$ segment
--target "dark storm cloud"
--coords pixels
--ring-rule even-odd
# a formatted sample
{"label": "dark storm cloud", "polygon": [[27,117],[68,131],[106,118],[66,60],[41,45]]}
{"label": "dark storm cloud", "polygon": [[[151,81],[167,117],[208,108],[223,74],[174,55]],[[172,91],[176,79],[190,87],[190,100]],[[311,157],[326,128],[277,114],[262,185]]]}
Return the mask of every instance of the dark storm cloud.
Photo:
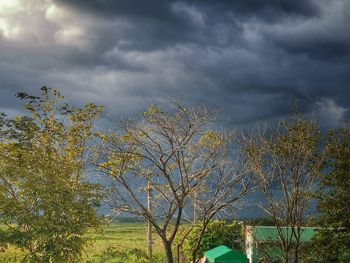
{"label": "dark storm cloud", "polygon": [[[93,0],[89,1],[79,0],[55,0],[56,4],[67,5],[80,12],[86,12],[104,19],[122,18],[132,22],[135,26],[123,33],[125,37],[132,40],[123,48],[148,49],[164,48],[177,43],[194,43],[202,45],[217,45],[230,44],[230,38],[239,38],[241,27],[241,22],[253,17],[266,21],[272,21],[279,20],[287,16],[307,16],[312,17],[319,14],[319,7],[310,0],[297,1],[293,0],[276,0],[262,1],[258,0],[216,1],[202,1],[198,0],[184,1],[163,0],[147,1],[138,1],[134,0],[128,1],[109,1]],[[188,16],[195,8],[202,12],[206,19],[205,24],[199,25]],[[220,30],[224,30],[226,41],[220,41],[217,36]],[[200,15],[198,11],[196,15]]]}
{"label": "dark storm cloud", "polygon": [[[263,1],[255,0],[249,0],[247,1],[241,0],[237,1],[226,1],[226,4],[231,7],[237,9],[237,11],[242,11],[251,14],[255,14],[265,10],[271,10],[277,13],[281,13],[302,15],[311,16],[319,14],[319,8],[313,1],[307,0],[303,1],[287,0],[282,1],[278,0]],[[206,1],[209,3],[211,1]]]}
{"label": "dark storm cloud", "polygon": [[[79,0],[56,0],[56,2],[70,5],[80,10],[82,9],[86,11],[104,16],[134,16],[137,18],[148,18],[162,20],[173,21],[177,22],[178,18],[171,12],[171,5],[177,1],[169,0],[139,1],[137,0],[122,1],[122,0],[109,1],[93,0],[89,1]],[[216,1],[208,0],[187,0],[178,2],[188,3],[190,5],[205,6],[209,9],[221,9],[220,12],[224,9],[231,11],[238,14],[252,15],[263,14],[267,16],[273,13],[279,14],[279,16],[286,14],[313,16],[319,14],[319,8],[313,1],[309,0],[298,1],[294,0],[270,0],[266,1],[256,0],[227,0]]]}
{"label": "dark storm cloud", "polygon": [[78,0],[55,0],[56,3],[60,3],[68,5],[74,7],[78,10],[82,10],[104,16],[128,16],[132,15],[137,18],[148,17],[161,20],[162,18],[169,19],[169,3],[174,1],[161,0],[147,1],[139,1],[135,0],[127,1],[106,1],[94,0],[90,1]]}
{"label": "dark storm cloud", "polygon": [[275,45],[293,54],[304,54],[316,59],[323,59],[327,60],[338,59],[340,62],[343,58],[347,60],[350,53],[350,35],[349,31],[350,17],[350,1],[329,1],[322,11],[321,15],[316,18],[289,22],[281,25],[275,25],[274,27],[262,29],[265,38],[270,40]]}
{"label": "dark storm cloud", "polygon": [[193,36],[190,31],[196,29],[181,16],[174,13],[172,7],[173,1],[160,0],[152,1],[83,1],[75,0],[71,1],[63,0],[56,0],[56,4],[69,6],[80,12],[85,12],[103,19],[112,20],[116,18],[124,20],[131,24],[127,31],[123,31],[122,36],[117,36],[113,37],[113,30],[106,40],[113,38],[117,41],[122,38],[129,42],[119,47],[127,49],[149,50],[171,45],[172,43],[185,40],[190,41]]}
{"label": "dark storm cloud", "polygon": [[[170,1],[166,0],[144,1],[60,0],[33,0],[29,9],[22,8],[20,12],[4,13],[9,22],[3,29],[0,18],[0,102],[3,108],[10,108],[14,101],[6,99],[10,93],[23,89],[29,92],[36,90],[43,85],[58,87],[77,101],[93,100],[106,105],[109,112],[131,112],[155,98],[165,96],[184,98],[191,102],[205,102],[221,107],[234,123],[244,123],[286,116],[293,99],[300,99],[306,112],[311,111],[318,100],[320,115],[329,124],[329,119],[340,120],[350,107],[349,74],[350,67],[349,2],[345,0],[289,0],[189,1]],[[17,26],[9,29],[12,24]]]}

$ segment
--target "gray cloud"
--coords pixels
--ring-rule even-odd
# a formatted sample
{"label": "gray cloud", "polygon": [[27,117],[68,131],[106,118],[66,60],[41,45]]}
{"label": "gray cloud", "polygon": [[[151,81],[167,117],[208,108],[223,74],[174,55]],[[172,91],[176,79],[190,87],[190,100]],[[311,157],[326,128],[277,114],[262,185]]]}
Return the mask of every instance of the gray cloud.
{"label": "gray cloud", "polygon": [[153,99],[165,96],[177,97],[192,102],[202,102],[221,107],[232,122],[238,124],[283,117],[288,113],[290,105],[295,98],[300,99],[306,112],[313,110],[316,100],[321,102],[320,118],[328,125],[336,125],[350,109],[350,71],[349,3],[345,0],[316,0],[224,1],[141,1],[14,0],[15,6],[0,5],[0,102],[2,111],[18,112],[18,106],[13,95],[20,90],[37,93],[39,87],[45,85],[59,88],[74,101],[80,103],[90,100],[107,105],[107,111],[116,114],[134,112]]}

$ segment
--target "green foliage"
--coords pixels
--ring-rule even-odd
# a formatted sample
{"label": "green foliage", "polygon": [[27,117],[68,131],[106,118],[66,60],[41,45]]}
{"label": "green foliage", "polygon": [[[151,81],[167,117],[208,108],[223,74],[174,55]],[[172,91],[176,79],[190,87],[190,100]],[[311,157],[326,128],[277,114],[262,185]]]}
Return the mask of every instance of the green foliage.
{"label": "green foliage", "polygon": [[318,210],[322,213],[318,223],[323,227],[315,237],[313,241],[308,248],[307,262],[350,262],[350,209],[349,211],[350,195],[350,129],[343,128],[335,131],[331,131],[328,136],[326,146],[326,172],[322,175],[320,183],[321,187],[320,191],[316,195],[319,200]]}
{"label": "green foliage", "polygon": [[341,130],[331,132],[328,138],[326,147],[327,167],[331,169],[330,172],[324,174],[321,182],[322,186],[322,192],[319,193],[320,204],[319,209],[323,214],[323,219],[325,222],[333,227],[350,228],[350,211],[348,207],[350,199],[350,173],[349,175],[350,167],[350,129],[339,129]]}
{"label": "green foliage", "polygon": [[[131,218],[128,221],[125,217],[121,222],[103,225],[97,229],[93,228],[83,235],[83,239],[86,244],[84,248],[84,252],[82,258],[79,259],[79,262],[86,263],[113,263],[122,261],[124,263],[130,263],[139,262],[138,258],[143,258],[144,261],[147,249],[147,242],[146,238],[147,226],[146,222],[140,222]],[[18,263],[22,261],[24,255],[23,251],[13,246],[11,246],[3,252],[0,252],[0,263]],[[154,235],[153,252],[153,263],[164,263],[164,253],[161,240]]]}
{"label": "green foliage", "polygon": [[349,231],[341,231],[334,229],[330,229],[326,228],[320,230],[317,235],[313,238],[312,242],[305,247],[305,263],[326,263],[330,262],[345,263],[350,262],[350,236]]}
{"label": "green foliage", "polygon": [[257,218],[252,218],[246,221],[246,224],[250,226],[275,226],[275,221],[270,217],[261,217]]}
{"label": "green foliage", "polygon": [[148,262],[147,255],[143,250],[135,248],[133,249],[126,250],[120,251],[116,249],[111,248],[107,248],[102,254],[99,258],[99,262],[104,263],[104,262],[108,262],[110,260],[116,263],[135,262],[145,263]]}
{"label": "green foliage", "polygon": [[[225,221],[217,220],[212,220],[209,224],[203,236],[203,238],[199,247],[198,255],[203,256],[204,252],[220,245],[225,245],[229,247],[234,248],[241,250],[242,249],[243,231],[241,225],[236,221],[229,223]],[[196,225],[192,231],[189,235],[185,243],[184,250],[190,259],[191,258],[191,254],[199,236],[203,228],[201,225]]]}
{"label": "green foliage", "polygon": [[59,106],[63,97],[58,91],[43,87],[41,97],[36,97],[23,93],[19,93],[18,97],[26,101],[25,105],[31,116],[19,116],[14,119],[1,118],[0,137],[0,222],[8,227],[1,241],[4,246],[11,244],[26,251],[23,261],[28,262],[76,262],[81,255],[84,243],[82,236],[88,227],[97,226],[99,221],[96,211],[100,201],[99,185],[89,183],[84,176],[88,140],[93,136],[93,121],[103,108],[93,104],[88,104],[81,108],[75,108],[68,105]]}
{"label": "green foliage", "polygon": [[[126,249],[122,250],[115,248],[113,248],[109,247],[99,255],[97,255],[97,259],[93,261],[87,261],[87,263],[109,263],[107,262],[114,263],[132,263],[136,262],[141,263],[148,263],[149,261],[147,254],[144,250],[137,248]],[[162,257],[158,256],[160,255],[156,255],[152,257],[152,262],[156,263],[160,262],[158,263],[164,262]]]}

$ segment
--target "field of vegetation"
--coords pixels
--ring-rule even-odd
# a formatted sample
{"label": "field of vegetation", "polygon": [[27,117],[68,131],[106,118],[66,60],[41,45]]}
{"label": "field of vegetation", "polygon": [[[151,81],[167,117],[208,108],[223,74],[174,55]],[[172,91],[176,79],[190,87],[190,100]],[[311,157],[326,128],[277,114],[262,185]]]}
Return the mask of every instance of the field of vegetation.
{"label": "field of vegetation", "polygon": [[[122,222],[112,224],[97,230],[90,231],[85,237],[87,241],[87,245],[81,261],[85,263],[112,263],[147,262],[146,224],[141,222]],[[13,248],[0,253],[0,262],[7,263],[11,263],[20,262],[24,255],[21,251]],[[163,262],[163,254],[161,241],[154,232],[154,246],[153,246],[155,262]]]}

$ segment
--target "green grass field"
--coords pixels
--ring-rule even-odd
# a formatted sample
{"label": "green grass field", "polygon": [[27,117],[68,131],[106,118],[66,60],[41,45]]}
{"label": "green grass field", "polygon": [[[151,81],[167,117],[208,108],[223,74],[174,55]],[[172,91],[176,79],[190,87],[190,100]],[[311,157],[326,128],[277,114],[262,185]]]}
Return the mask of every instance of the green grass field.
{"label": "green grass field", "polygon": [[[86,251],[83,262],[89,262],[93,263],[98,262],[133,262],[146,261],[147,244],[146,239],[146,223],[134,223],[124,223],[112,224],[101,231],[88,233],[86,237],[88,244],[86,248]],[[162,261],[161,259],[163,254],[161,241],[154,232],[154,244],[153,248],[155,257],[158,261]]]}
{"label": "green grass field", "polygon": [[[146,251],[147,253],[146,232],[146,223],[136,222],[128,223],[116,223],[105,227],[97,231],[90,231],[85,237],[87,244],[84,254],[82,258],[82,262],[89,263],[122,263],[147,262]],[[9,263],[20,262],[21,258],[23,258],[23,252],[12,247],[3,252],[0,252],[0,263]],[[154,262],[163,262],[163,254],[162,245],[160,240],[154,232],[154,244],[153,248],[154,252]]]}

